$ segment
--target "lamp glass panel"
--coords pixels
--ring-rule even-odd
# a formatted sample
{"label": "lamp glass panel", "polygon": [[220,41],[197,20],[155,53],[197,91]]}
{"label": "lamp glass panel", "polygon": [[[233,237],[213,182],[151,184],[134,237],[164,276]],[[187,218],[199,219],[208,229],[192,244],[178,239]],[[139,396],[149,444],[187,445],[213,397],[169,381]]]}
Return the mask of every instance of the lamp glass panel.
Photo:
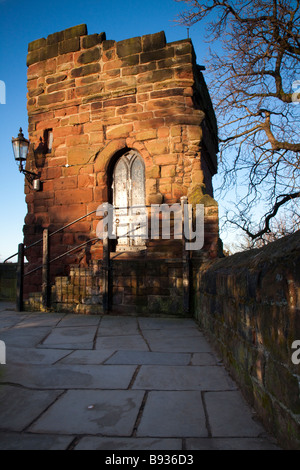
{"label": "lamp glass panel", "polygon": [[26,141],[21,141],[20,144],[20,157],[22,160],[26,160],[28,152],[28,142]]}
{"label": "lamp glass panel", "polygon": [[15,160],[19,161],[20,159],[20,141],[18,140],[16,140],[12,142],[13,149],[14,155]]}

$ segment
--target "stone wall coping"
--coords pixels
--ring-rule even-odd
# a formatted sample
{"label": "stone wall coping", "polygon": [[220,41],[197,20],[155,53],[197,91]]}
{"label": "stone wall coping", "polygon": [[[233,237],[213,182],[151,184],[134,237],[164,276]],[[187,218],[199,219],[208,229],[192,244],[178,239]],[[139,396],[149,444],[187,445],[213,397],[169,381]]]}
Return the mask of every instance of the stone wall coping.
{"label": "stone wall coping", "polygon": [[[300,230],[296,232],[271,243],[263,247],[240,252],[234,254],[228,257],[215,260],[210,263],[209,272],[225,271],[230,270],[232,273],[236,271],[240,272],[241,268],[245,267],[246,270],[257,268],[260,266],[262,267],[266,264],[270,265],[272,263],[278,267],[282,261],[285,265],[294,260],[297,254],[299,256],[300,238]],[[203,265],[201,269],[207,271],[207,266]]]}

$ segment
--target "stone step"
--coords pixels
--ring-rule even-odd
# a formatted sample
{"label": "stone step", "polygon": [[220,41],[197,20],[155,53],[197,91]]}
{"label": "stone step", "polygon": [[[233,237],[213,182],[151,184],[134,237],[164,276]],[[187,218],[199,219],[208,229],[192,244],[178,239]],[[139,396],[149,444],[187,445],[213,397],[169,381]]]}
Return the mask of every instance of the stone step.
{"label": "stone step", "polygon": [[24,309],[27,311],[43,311],[42,296],[43,295],[39,292],[33,292],[35,293],[30,293],[28,299],[24,301]]}

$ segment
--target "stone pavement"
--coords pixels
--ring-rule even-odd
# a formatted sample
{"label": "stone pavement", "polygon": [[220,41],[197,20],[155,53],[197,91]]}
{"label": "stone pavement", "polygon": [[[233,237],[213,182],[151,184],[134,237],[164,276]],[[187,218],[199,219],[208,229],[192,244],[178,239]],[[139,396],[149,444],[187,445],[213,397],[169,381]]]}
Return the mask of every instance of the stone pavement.
{"label": "stone pavement", "polygon": [[121,316],[86,316],[67,314],[15,312],[12,305],[0,303],[0,339],[6,343],[6,365],[0,365],[0,449],[63,450],[191,450],[248,449],[253,450],[278,449],[274,441],[266,432],[215,354],[213,349],[192,319]]}

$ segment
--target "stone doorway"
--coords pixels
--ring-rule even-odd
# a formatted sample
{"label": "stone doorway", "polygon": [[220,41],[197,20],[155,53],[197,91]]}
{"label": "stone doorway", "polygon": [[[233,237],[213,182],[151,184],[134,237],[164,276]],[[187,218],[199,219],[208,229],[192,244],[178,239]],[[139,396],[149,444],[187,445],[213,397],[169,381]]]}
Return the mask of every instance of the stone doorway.
{"label": "stone doorway", "polygon": [[145,204],[145,167],[142,158],[136,150],[130,150],[121,156],[117,161],[113,169],[112,186],[112,201],[115,208],[114,217],[114,232],[117,237],[116,251],[137,251],[145,249],[145,241],[148,233],[147,224],[147,212]]}

